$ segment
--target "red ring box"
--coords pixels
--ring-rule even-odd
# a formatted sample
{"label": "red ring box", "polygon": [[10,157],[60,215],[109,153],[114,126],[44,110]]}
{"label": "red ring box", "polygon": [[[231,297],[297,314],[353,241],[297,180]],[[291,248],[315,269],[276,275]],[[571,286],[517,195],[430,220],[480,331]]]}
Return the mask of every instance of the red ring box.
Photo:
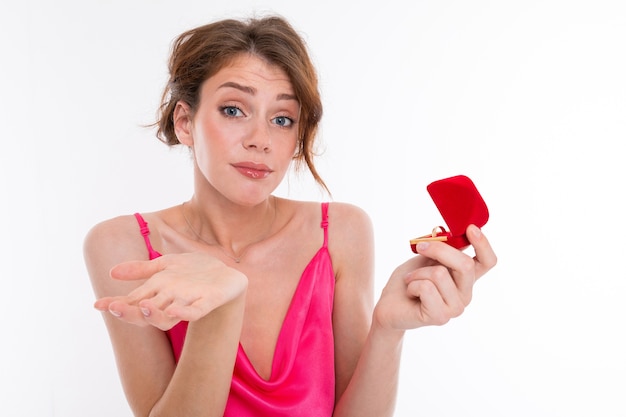
{"label": "red ring box", "polygon": [[464,175],[458,175],[433,182],[427,186],[427,190],[443,218],[449,230],[441,226],[434,227],[432,234],[409,240],[413,252],[417,253],[416,244],[423,241],[443,241],[460,250],[467,248],[470,244],[465,234],[467,228],[471,223],[481,228],[487,223],[489,216],[487,205],[471,179]]}

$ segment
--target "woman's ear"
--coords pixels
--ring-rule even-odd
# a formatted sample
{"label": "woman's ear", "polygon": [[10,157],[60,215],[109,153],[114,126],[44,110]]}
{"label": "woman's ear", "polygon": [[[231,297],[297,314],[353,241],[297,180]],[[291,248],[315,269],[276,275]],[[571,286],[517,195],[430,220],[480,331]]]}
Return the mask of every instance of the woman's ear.
{"label": "woman's ear", "polygon": [[175,133],[180,143],[190,147],[193,146],[192,123],[191,107],[185,102],[179,100],[176,104],[173,114],[173,120]]}

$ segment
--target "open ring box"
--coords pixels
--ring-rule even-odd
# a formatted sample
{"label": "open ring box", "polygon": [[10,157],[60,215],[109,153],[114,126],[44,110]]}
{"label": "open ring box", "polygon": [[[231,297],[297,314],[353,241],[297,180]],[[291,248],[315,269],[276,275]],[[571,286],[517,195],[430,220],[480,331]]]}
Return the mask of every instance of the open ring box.
{"label": "open ring box", "polygon": [[471,179],[463,175],[458,175],[433,182],[427,186],[427,190],[443,218],[449,230],[442,226],[435,227],[431,234],[410,240],[410,245],[413,252],[417,253],[417,243],[427,241],[442,241],[458,249],[466,249],[470,244],[466,236],[466,229],[471,224],[481,227],[485,225],[489,217],[489,212],[486,204]]}

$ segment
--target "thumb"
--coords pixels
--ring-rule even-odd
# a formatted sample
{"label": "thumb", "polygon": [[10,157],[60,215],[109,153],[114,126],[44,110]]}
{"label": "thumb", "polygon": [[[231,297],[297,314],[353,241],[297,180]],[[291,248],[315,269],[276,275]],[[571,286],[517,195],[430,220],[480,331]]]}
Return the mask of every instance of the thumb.
{"label": "thumb", "polygon": [[114,266],[110,271],[110,275],[113,279],[124,280],[136,280],[147,279],[163,269],[163,267],[160,262],[157,262],[158,258],[157,259],[148,261],[130,261],[121,263]]}

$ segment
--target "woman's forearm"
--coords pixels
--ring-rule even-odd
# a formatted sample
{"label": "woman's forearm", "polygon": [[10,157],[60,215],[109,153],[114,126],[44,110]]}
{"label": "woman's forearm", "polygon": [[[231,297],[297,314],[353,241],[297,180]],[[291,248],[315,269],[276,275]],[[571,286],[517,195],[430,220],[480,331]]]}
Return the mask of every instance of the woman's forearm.
{"label": "woman's forearm", "polygon": [[333,417],[385,417],[393,415],[397,393],[400,363],[404,332],[400,331],[383,329],[374,320],[354,373],[347,388],[337,403]]}
{"label": "woman's forearm", "polygon": [[182,353],[169,385],[164,394],[153,408],[150,417],[180,415],[191,416],[222,417],[228,396],[241,333],[245,303],[245,292],[241,296],[213,311],[201,319],[190,323],[188,328]]}

